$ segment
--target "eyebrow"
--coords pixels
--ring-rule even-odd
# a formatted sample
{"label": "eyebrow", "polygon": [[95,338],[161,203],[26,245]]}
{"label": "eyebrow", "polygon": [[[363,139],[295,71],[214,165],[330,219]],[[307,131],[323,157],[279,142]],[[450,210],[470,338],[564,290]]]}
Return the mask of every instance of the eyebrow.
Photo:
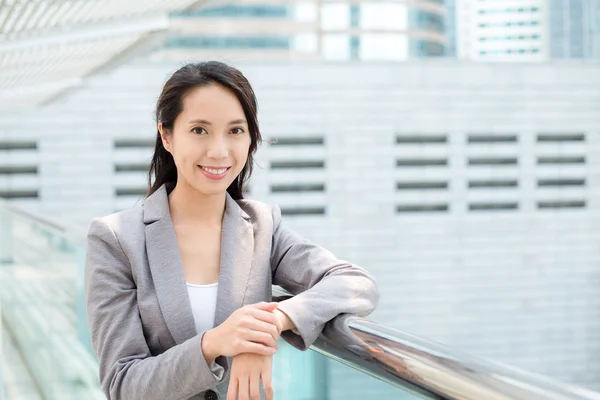
{"label": "eyebrow", "polygon": [[[211,125],[213,124],[209,121],[201,119],[195,119],[188,122],[191,124],[198,124]],[[248,122],[244,119],[237,119],[230,122],[229,121],[229,125],[240,124],[246,123]]]}

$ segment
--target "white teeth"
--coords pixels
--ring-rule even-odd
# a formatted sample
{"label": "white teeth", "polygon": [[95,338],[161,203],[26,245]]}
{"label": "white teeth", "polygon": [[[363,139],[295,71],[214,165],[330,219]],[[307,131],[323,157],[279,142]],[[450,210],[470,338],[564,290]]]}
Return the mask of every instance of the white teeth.
{"label": "white teeth", "polygon": [[228,168],[218,169],[213,169],[202,167],[200,167],[204,170],[210,173],[218,175],[223,174],[227,169]]}

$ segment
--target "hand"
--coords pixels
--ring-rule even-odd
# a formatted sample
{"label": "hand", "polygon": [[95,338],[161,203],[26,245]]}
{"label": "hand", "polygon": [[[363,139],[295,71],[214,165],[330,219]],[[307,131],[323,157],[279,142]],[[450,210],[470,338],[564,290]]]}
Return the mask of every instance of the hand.
{"label": "hand", "polygon": [[208,331],[204,336],[202,345],[206,355],[211,355],[206,359],[213,359],[220,355],[225,356],[236,356],[242,353],[253,353],[265,355],[273,355],[277,349],[277,342],[280,332],[278,327],[280,323],[273,311],[277,306],[276,302],[271,303],[261,302],[259,303],[245,306],[232,313],[227,320],[220,325]]}
{"label": "hand", "polygon": [[291,330],[296,328],[292,321],[289,318],[284,312],[279,309],[275,309],[273,312],[277,317],[279,335],[282,331],[287,330]]}
{"label": "hand", "polygon": [[227,400],[237,400],[239,395],[239,400],[261,400],[260,391],[260,382],[262,379],[263,387],[266,396],[266,400],[273,400],[272,375],[272,356],[245,353],[238,355],[233,358],[230,373],[230,379],[227,396]]}

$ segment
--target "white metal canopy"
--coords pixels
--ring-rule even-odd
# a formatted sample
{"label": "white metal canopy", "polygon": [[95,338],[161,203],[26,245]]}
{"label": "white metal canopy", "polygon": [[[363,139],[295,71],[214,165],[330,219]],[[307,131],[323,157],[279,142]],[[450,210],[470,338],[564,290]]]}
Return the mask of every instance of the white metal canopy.
{"label": "white metal canopy", "polygon": [[196,0],[0,0],[0,112],[38,105],[62,91],[81,83],[81,79],[93,71],[132,49],[137,44],[148,38],[150,34],[166,30],[169,26],[168,13],[173,10],[185,9],[196,4]]}

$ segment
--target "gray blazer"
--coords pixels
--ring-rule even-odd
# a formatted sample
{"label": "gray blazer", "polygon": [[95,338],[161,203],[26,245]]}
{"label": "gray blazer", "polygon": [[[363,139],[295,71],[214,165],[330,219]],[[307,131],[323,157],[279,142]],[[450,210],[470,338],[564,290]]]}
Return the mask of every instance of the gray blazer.
{"label": "gray blazer", "polygon": [[[164,185],[140,205],[124,211],[93,220],[88,231],[85,273],[85,287],[88,319],[94,348],[99,360],[99,376],[102,388],[108,399],[136,400],[203,399],[206,391],[212,390],[211,396],[225,399],[231,359],[220,357],[208,366],[201,351],[202,332],[196,331],[176,237],[170,216],[167,196],[173,185]],[[281,337],[299,350],[304,350],[315,341],[327,322],[342,312],[366,317],[375,307],[380,297],[375,281],[364,269],[337,258],[328,251],[300,237],[281,223],[280,207],[252,200],[234,200],[228,193],[223,220],[220,269],[215,326],[225,321],[232,312],[244,305],[271,300],[271,284],[279,285],[297,296],[280,303],[279,308],[286,313],[296,326],[299,335],[288,330]]]}

